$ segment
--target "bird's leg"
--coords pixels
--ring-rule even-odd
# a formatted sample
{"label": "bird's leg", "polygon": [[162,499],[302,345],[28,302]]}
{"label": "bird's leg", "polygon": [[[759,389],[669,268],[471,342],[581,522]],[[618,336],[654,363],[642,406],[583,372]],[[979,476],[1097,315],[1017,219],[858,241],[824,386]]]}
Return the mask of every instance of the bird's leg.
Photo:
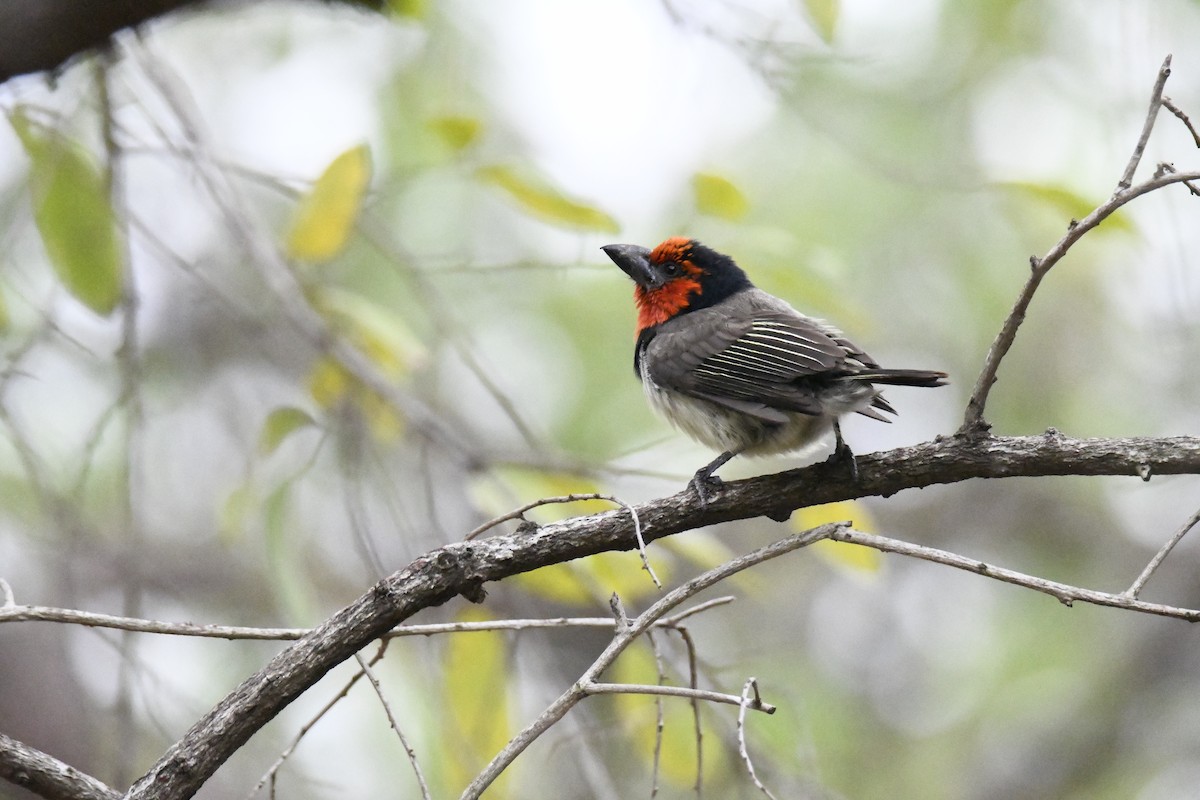
{"label": "bird's leg", "polygon": [[834,419],[833,424],[833,428],[835,435],[835,449],[830,459],[847,460],[852,480],[857,483],[859,477],[856,457],[844,440],[840,430],[840,425],[838,420]]}
{"label": "bird's leg", "polygon": [[738,451],[725,451],[711,462],[697,471],[689,484],[697,493],[701,507],[707,506],[710,492],[719,488],[723,482],[718,476],[712,474],[736,455]]}

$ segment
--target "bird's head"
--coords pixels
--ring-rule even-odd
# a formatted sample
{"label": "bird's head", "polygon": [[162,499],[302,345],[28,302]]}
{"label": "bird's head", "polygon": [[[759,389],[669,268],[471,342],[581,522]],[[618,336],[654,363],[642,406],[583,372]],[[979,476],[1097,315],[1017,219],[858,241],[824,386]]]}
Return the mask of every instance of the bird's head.
{"label": "bird's head", "polygon": [[635,300],[638,310],[638,331],[661,324],[678,315],[713,305],[752,285],[746,275],[731,258],[715,251],[694,240],[681,237],[671,237],[652,249],[630,244],[608,244],[601,249],[635,282]]}

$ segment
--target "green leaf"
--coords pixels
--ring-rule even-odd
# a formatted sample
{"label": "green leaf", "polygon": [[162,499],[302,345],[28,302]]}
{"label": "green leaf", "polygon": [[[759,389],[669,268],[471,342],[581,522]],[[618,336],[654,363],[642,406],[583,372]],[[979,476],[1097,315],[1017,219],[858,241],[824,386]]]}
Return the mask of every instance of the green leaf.
{"label": "green leaf", "polygon": [[483,128],[483,124],[481,120],[475,117],[456,115],[448,115],[434,118],[429,121],[428,126],[438,137],[455,151],[464,150],[477,140]]}
{"label": "green leaf", "polygon": [[607,233],[617,233],[621,228],[613,217],[594,207],[566,197],[555,189],[543,183],[530,180],[518,175],[512,168],[501,165],[480,168],[476,173],[480,179],[503,190],[511,197],[529,214],[548,223],[564,227]]}
{"label": "green leaf", "polygon": [[814,29],[823,41],[831,44],[835,36],[840,14],[840,0],[804,0],[804,6],[810,21]]}
{"label": "green leaf", "polygon": [[299,203],[286,243],[288,257],[313,262],[323,262],[332,259],[343,250],[356,222],[366,190],[370,182],[372,169],[369,147],[364,144],[347,150],[334,159]]}
{"label": "green leaf", "polygon": [[291,493],[293,482],[289,480],[283,482],[267,496],[264,506],[265,538],[267,561],[277,597],[289,620],[296,624],[310,623],[318,613],[314,605],[311,580],[306,572],[302,557],[302,549],[296,543],[297,527],[293,518]]}
{"label": "green leaf", "polygon": [[53,268],[68,292],[91,310],[105,317],[116,308],[122,297],[123,273],[122,249],[116,216],[110,201],[107,181],[83,148],[54,130],[33,121],[19,108],[9,115],[9,120],[32,163],[30,181],[34,218]]}
{"label": "green leaf", "polygon": [[749,203],[745,195],[729,179],[710,173],[698,173],[694,175],[692,183],[696,207],[702,213],[733,221],[740,219],[749,211]]}
{"label": "green leaf", "polygon": [[218,539],[224,545],[232,545],[241,538],[251,513],[257,508],[259,501],[257,493],[253,485],[247,482],[235,488],[227,497],[218,512]]}
{"label": "green leaf", "polygon": [[296,407],[281,407],[273,410],[266,419],[260,433],[259,442],[259,451],[264,455],[268,455],[274,452],[278,447],[289,435],[298,430],[316,424],[314,419],[306,412]]}
{"label": "green leaf", "polygon": [[[999,183],[999,187],[1018,197],[1039,202],[1058,212],[1063,217],[1079,221],[1090,214],[1099,203],[1088,199],[1071,190],[1059,185],[1015,181]],[[1127,215],[1121,210],[1111,215],[1099,226],[1098,231],[1118,231],[1126,233],[1132,232],[1136,229]]]}

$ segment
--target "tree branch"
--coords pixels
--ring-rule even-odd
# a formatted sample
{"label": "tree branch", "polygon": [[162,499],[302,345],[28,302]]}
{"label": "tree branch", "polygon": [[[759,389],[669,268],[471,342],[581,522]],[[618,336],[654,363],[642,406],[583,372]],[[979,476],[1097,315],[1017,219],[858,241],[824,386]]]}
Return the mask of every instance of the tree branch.
{"label": "tree branch", "polygon": [[1196,173],[1177,173],[1161,170],[1150,179],[1131,187],[1133,176],[1140,162],[1163,100],[1163,92],[1170,73],[1171,55],[1164,59],[1157,75],[1141,133],[1112,198],[1096,208],[1082,220],[1071,222],[1065,235],[1040,259],[1035,256],[1030,257],[1030,276],[989,349],[982,369],[973,388],[959,433],[980,434],[989,428],[983,416],[989,393],[996,380],[1000,363],[1011,348],[1037,288],[1053,266],[1066,255],[1070,248],[1088,232],[1099,225],[1123,205],[1144,194],[1172,183],[1183,183],[1195,192],[1193,183],[1200,175]]}
{"label": "tree branch", "polygon": [[[129,800],[190,797],[247,739],[332,668],[421,609],[445,603],[461,593],[476,597],[483,583],[605,551],[633,549],[636,545],[631,515],[622,509],[568,519],[526,532],[450,544],[429,553],[375,585],[370,591],[277,655],[203,717],[129,790]],[[690,490],[637,506],[646,542],[702,526],[760,516],[781,517],[798,508],[867,496],[889,496],[899,491],[978,478],[1029,477],[1059,475],[1100,475],[1149,477],[1154,474],[1200,474],[1200,437],[1101,439],[1072,439],[1051,431],[1044,435],[1023,437],[954,436],[906,448],[857,456],[859,480],[852,480],[841,463],[826,462],[803,468],[726,484],[702,509]]]}
{"label": "tree branch", "polygon": [[[125,28],[137,26],[183,7],[203,4],[198,0],[106,0],[96,3],[81,3],[77,0],[4,0],[0,5],[0,84],[17,75],[57,69],[70,59],[87,51],[104,46],[112,35]],[[341,0],[346,3],[381,8],[384,0]],[[257,0],[237,0],[243,4]]]}
{"label": "tree branch", "polygon": [[1167,172],[1117,193],[1086,216],[1083,220],[1073,221],[1065,235],[1040,259],[1035,256],[1030,258],[1030,275],[1007,318],[988,351],[983,368],[974,385],[959,433],[984,433],[988,427],[983,415],[990,390],[995,382],[1000,363],[1012,346],[1035,293],[1042,280],[1048,273],[1086,233],[1097,227],[1122,206],[1142,195],[1175,183],[1189,183],[1200,180],[1200,172]]}
{"label": "tree branch", "polygon": [[1200,610],[1183,608],[1138,600],[1127,592],[1116,594],[1081,588],[991,565],[982,561],[937,549],[849,529],[843,529],[829,535],[829,539],[866,546],[885,552],[895,553],[952,567],[1037,591],[1054,597],[1069,607],[1076,601],[1097,605],[1119,608],[1194,622],[1200,621]]}
{"label": "tree branch", "polygon": [[47,754],[0,733],[0,778],[49,800],[119,800],[120,794],[103,783]]}

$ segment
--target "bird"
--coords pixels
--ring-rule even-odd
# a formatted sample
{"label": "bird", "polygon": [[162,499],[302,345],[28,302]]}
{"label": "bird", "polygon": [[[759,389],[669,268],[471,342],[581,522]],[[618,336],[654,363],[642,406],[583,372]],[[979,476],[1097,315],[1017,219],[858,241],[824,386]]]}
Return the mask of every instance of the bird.
{"label": "bird", "polygon": [[745,271],[731,258],[687,237],[674,236],[651,249],[634,244],[609,244],[600,249],[635,283],[634,297],[637,314],[634,368],[652,409],[689,437],[721,454],[696,472],[689,484],[705,507],[723,483],[714,472],[736,456],[778,455],[814,447],[832,431],[836,439],[833,457],[848,457],[852,478],[858,480],[857,463],[841,435],[839,417],[853,413],[890,423],[884,413],[897,414],[876,385],[935,387],[946,385],[948,376],[942,371],[884,368],[836,327],[800,312],[784,300],[754,286]]}

